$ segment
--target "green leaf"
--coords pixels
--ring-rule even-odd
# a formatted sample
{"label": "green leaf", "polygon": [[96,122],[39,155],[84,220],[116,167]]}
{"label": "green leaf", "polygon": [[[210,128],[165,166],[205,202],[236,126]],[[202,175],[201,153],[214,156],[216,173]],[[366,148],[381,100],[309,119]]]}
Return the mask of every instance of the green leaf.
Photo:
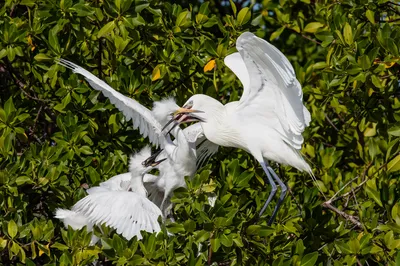
{"label": "green leaf", "polygon": [[28,183],[33,183],[33,182],[30,177],[26,176],[21,176],[19,177],[15,180],[15,181],[18,186]]}
{"label": "green leaf", "polygon": [[304,31],[310,33],[314,33],[320,28],[324,27],[324,24],[323,24],[319,22],[312,22],[310,23],[309,23],[305,26]]}
{"label": "green leaf", "polygon": [[7,55],[7,50],[6,49],[2,49],[1,51],[0,49],[0,59],[1,59]]}
{"label": "green leaf", "polygon": [[115,28],[116,24],[115,26],[115,21],[111,21],[109,22],[100,29],[97,35],[98,38],[102,37],[106,35],[112,31]]}
{"label": "green leaf", "polygon": [[185,228],[186,232],[190,232],[190,233],[194,231],[196,229],[196,225],[195,221],[194,221],[190,219],[188,221],[187,219],[184,223],[184,230]]}
{"label": "green leaf", "polygon": [[398,155],[390,161],[387,165],[387,169],[388,173],[395,172],[400,170],[400,155]]}
{"label": "green leaf", "polygon": [[393,126],[388,130],[388,134],[391,134],[389,135],[400,137],[400,125],[395,125],[397,126]]}
{"label": "green leaf", "polygon": [[237,26],[241,26],[247,23],[251,18],[251,11],[248,7],[244,7],[246,8],[243,8],[239,11],[236,22]]}
{"label": "green leaf", "polygon": [[301,256],[303,255],[305,249],[304,244],[302,239],[299,239],[296,243],[295,254],[297,254]]}
{"label": "green leaf", "polygon": [[4,106],[4,110],[6,114],[6,116],[10,116],[10,114],[16,111],[16,109],[14,105],[12,97],[11,97],[5,102]]}
{"label": "green leaf", "polygon": [[222,245],[224,245],[226,247],[231,247],[233,244],[233,239],[231,234],[225,235],[226,234],[221,234],[220,238],[219,238]]}
{"label": "green leaf", "polygon": [[235,3],[231,0],[229,0],[233,13],[233,14],[236,18],[237,11],[237,8]]}
{"label": "green leaf", "polygon": [[373,24],[375,24],[375,16],[374,11],[370,10],[367,10],[366,12],[366,16],[369,21]]}
{"label": "green leaf", "polygon": [[189,11],[184,11],[180,13],[177,18],[175,24],[177,27],[181,27],[185,25],[187,20],[187,17],[189,13]]}
{"label": "green leaf", "polygon": [[353,36],[352,29],[349,23],[346,22],[345,26],[344,27],[343,33],[345,42],[350,45],[354,44],[353,43]]}
{"label": "green leaf", "polygon": [[270,35],[270,41],[271,41],[279,37],[285,28],[286,27],[280,27],[279,29],[274,32]]}
{"label": "green leaf", "polygon": [[51,248],[55,248],[59,250],[68,250],[69,248],[69,247],[63,244],[57,242],[53,244],[52,243]]}
{"label": "green leaf", "polygon": [[379,78],[377,76],[373,75],[371,77],[372,82],[374,85],[375,86],[378,88],[382,88],[381,82]]}
{"label": "green leaf", "polygon": [[302,258],[300,266],[311,266],[315,265],[316,262],[318,258],[318,252],[315,252],[307,254]]}
{"label": "green leaf", "polygon": [[13,221],[15,220],[10,220],[8,223],[8,233],[11,238],[13,238],[17,235],[18,231],[18,229],[17,224]]}
{"label": "green leaf", "polygon": [[49,56],[45,54],[41,53],[40,53],[38,54],[33,58],[37,61],[47,61],[52,60],[54,59]]}
{"label": "green leaf", "polygon": [[202,230],[195,233],[195,240],[197,243],[201,243],[209,239],[210,235],[210,232],[208,231]]}
{"label": "green leaf", "polygon": [[395,264],[396,262],[396,266],[400,266],[400,250],[398,251],[397,252],[396,259]]}
{"label": "green leaf", "polygon": [[146,23],[144,19],[138,13],[137,17],[129,18],[124,17],[124,22],[128,25],[126,25],[127,27],[132,29],[138,26],[145,25]]}
{"label": "green leaf", "polygon": [[339,253],[347,254],[351,254],[353,252],[350,249],[350,248],[347,244],[342,241],[339,240],[334,242],[337,250]]}
{"label": "green leaf", "polygon": [[213,252],[217,252],[220,246],[221,245],[220,240],[219,238],[212,238],[210,241],[212,250]]}
{"label": "green leaf", "polygon": [[60,53],[60,47],[57,35],[58,35],[58,30],[57,32],[56,28],[53,28],[53,29],[49,31],[49,33],[48,37],[50,46],[54,49],[55,52]]}
{"label": "green leaf", "polygon": [[92,149],[88,146],[83,146],[79,148],[79,152],[84,153],[82,154],[88,155],[93,154],[93,153]]}
{"label": "green leaf", "polygon": [[366,187],[365,185],[365,190],[369,197],[375,201],[379,206],[383,207],[383,205],[380,198],[380,194],[376,189],[372,188],[371,187],[367,185]]}
{"label": "green leaf", "polygon": [[357,254],[360,250],[360,244],[358,240],[359,239],[353,239],[348,242],[349,244],[349,246],[353,254]]}

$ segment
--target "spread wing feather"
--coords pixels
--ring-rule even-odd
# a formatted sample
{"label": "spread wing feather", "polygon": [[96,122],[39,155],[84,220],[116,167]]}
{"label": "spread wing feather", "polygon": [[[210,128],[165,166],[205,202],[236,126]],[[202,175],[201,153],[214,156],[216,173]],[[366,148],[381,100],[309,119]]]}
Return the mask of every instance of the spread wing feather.
{"label": "spread wing feather", "polygon": [[90,85],[95,89],[102,92],[110,101],[113,104],[123,113],[127,120],[132,119],[134,129],[139,129],[140,133],[143,137],[149,137],[150,142],[156,146],[163,145],[164,136],[162,132],[162,128],[159,122],[155,118],[150,110],[133,99],[127,97],[115,90],[106,83],[83,68],[71,62],[64,59],[59,59],[58,64],[70,69],[75,73],[83,75]]}
{"label": "spread wing feather", "polygon": [[[239,52],[229,56],[225,62],[230,69],[236,74],[241,81],[244,87],[244,91],[238,106],[243,114],[250,115],[257,115],[262,119],[268,119],[269,124],[274,125],[274,129],[280,133],[285,141],[295,149],[300,149],[303,142],[302,133],[310,121],[310,114],[303,104],[302,99],[303,95],[301,86],[296,77],[293,67],[285,56],[275,47],[266,41],[255,36],[254,34],[248,32],[243,34],[237,39],[236,47]],[[245,108],[250,105],[253,108]],[[253,114],[246,114],[251,111]]]}
{"label": "spread wing feather", "polygon": [[99,225],[105,223],[106,225],[116,229],[117,233],[121,234],[128,240],[135,236],[141,239],[140,231],[144,230],[148,232],[159,232],[161,229],[157,218],[162,215],[160,209],[153,203],[146,198],[132,192],[124,191],[110,191],[100,193],[90,194],[76,203],[72,208],[72,210],[83,215],[94,224]]}

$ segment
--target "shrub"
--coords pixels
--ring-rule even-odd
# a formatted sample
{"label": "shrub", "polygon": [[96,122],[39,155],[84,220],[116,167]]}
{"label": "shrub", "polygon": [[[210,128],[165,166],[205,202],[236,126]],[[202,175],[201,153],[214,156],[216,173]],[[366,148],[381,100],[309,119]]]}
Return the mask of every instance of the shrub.
{"label": "shrub", "polygon": [[[248,7],[249,1],[218,1],[172,4],[167,1],[117,0],[91,1],[63,0],[58,2],[31,0],[7,1],[0,8],[0,225],[0,244],[1,260],[4,264],[49,265],[85,265],[96,260],[102,264],[163,265],[223,265],[326,265],[392,265],[400,263],[400,227],[399,180],[400,160],[399,69],[400,11],[398,2],[355,0],[328,1],[298,0],[263,1]],[[312,115],[312,123],[306,132],[303,150],[314,170],[321,192],[308,176],[286,166],[275,166],[281,176],[289,185],[291,192],[272,227],[265,224],[273,209],[268,208],[265,216],[257,220],[257,214],[266,199],[270,189],[258,164],[246,152],[223,147],[192,180],[187,180],[188,189],[178,189],[173,197],[175,222],[168,222],[160,235],[145,234],[144,239],[127,241],[104,227],[100,245],[89,246],[91,232],[67,230],[53,216],[54,208],[70,206],[85,195],[85,189],[126,170],[128,155],[147,143],[114,106],[78,76],[56,64],[53,58],[64,58],[88,69],[122,93],[150,108],[153,101],[172,94],[180,105],[193,93],[205,93],[225,102],[238,100],[242,91],[240,82],[223,63],[224,57],[234,51],[236,38],[244,31],[251,31],[273,43],[290,59],[303,86],[305,102]],[[207,203],[208,192],[218,195],[214,208]],[[174,234],[168,237],[166,230]]]}

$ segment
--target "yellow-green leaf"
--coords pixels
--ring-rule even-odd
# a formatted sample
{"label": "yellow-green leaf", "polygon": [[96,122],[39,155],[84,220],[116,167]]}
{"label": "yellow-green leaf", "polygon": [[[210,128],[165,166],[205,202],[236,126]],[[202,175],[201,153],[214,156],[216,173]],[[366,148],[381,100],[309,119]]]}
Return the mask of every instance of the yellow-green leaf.
{"label": "yellow-green leaf", "polygon": [[230,2],[230,3],[234,16],[236,16],[237,12],[236,4],[231,0],[229,0]]}
{"label": "yellow-green leaf", "polygon": [[52,58],[45,54],[41,53],[38,54],[33,58],[37,61],[41,61],[52,60]]}
{"label": "yellow-green leaf", "polygon": [[[382,207],[383,205],[381,201],[379,192],[375,189],[369,186],[368,187],[368,183],[367,181],[367,186],[365,188],[366,193],[368,194],[369,198],[373,199],[378,205]],[[372,181],[371,179],[370,181]]]}
{"label": "yellow-green leaf", "polygon": [[389,162],[387,166],[387,170],[389,173],[392,172],[399,171],[400,169],[400,155],[397,155],[396,157]]}
{"label": "yellow-green leaf", "polygon": [[364,135],[366,137],[372,137],[376,135],[376,127],[377,123],[371,123],[371,125],[370,123],[366,129],[365,128]]}
{"label": "yellow-green leaf", "polygon": [[116,22],[112,21],[108,23],[100,29],[97,35],[98,38],[102,37],[111,32],[115,27],[115,23]]}
{"label": "yellow-green leaf", "polygon": [[241,9],[239,13],[238,12],[237,21],[237,25],[240,26],[246,24],[251,18],[251,12],[249,8],[248,7],[244,7],[246,8]]}
{"label": "yellow-green leaf", "polygon": [[8,233],[11,238],[13,238],[17,235],[18,229],[17,224],[13,221],[15,220],[11,220],[8,224]]}
{"label": "yellow-green leaf", "polygon": [[310,23],[309,23],[305,26],[304,31],[310,33],[314,33],[320,28],[324,26],[325,25],[319,22],[312,22]]}
{"label": "yellow-green leaf", "polygon": [[346,22],[345,26],[344,27],[343,33],[344,37],[346,43],[350,45],[353,44],[353,36],[352,29],[349,23]]}
{"label": "yellow-green leaf", "polygon": [[310,266],[315,265],[316,262],[318,258],[318,252],[312,252],[314,253],[310,253],[306,255],[302,258],[301,263],[300,265],[303,266]]}
{"label": "yellow-green leaf", "polygon": [[270,35],[270,41],[271,41],[279,37],[285,28],[286,27],[282,27],[280,28],[274,32]]}
{"label": "yellow-green leaf", "polygon": [[183,26],[186,22],[187,16],[189,12],[190,11],[184,11],[180,13],[177,18],[176,21],[175,25],[179,27]]}
{"label": "yellow-green leaf", "polygon": [[366,16],[369,21],[374,24],[375,24],[374,12],[371,10],[367,10],[366,12]]}

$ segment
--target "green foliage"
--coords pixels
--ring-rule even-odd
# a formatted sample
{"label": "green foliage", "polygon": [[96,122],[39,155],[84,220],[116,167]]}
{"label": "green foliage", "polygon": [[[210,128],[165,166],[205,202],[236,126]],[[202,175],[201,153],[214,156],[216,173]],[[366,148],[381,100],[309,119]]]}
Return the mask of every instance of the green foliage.
{"label": "green foliage", "polygon": [[[365,265],[398,265],[400,261],[400,193],[399,189],[400,151],[399,53],[400,33],[398,24],[400,11],[398,2],[361,0],[321,1],[299,0],[263,1],[252,6],[243,6],[235,1],[195,2],[187,7],[165,1],[117,0],[92,1],[74,0],[48,1],[26,0],[18,1],[6,0],[0,8],[0,259],[4,264],[27,265],[85,265],[96,260],[117,265],[201,265],[228,262],[232,265]],[[52,216],[56,207],[68,208],[85,195],[84,187],[91,186],[127,170],[127,157],[147,143],[113,105],[78,76],[54,63],[54,58],[65,58],[87,68],[119,91],[151,108],[151,102],[172,94],[180,105],[192,94],[205,93],[225,102],[238,100],[242,91],[240,82],[223,63],[224,57],[235,51],[235,41],[241,33],[249,30],[270,41],[286,55],[293,64],[304,92],[304,100],[312,115],[312,123],[305,133],[305,144],[302,151],[310,161],[323,194],[319,192],[310,177],[286,166],[280,166],[277,170],[292,190],[271,228],[265,224],[272,211],[270,207],[259,220],[256,216],[266,199],[270,189],[258,164],[245,152],[224,147],[192,180],[187,180],[188,189],[177,189],[173,198],[175,222],[168,222],[158,235],[144,233],[144,239],[127,241],[106,227],[94,232],[102,241],[95,246],[89,246],[91,233],[66,229]],[[217,194],[215,206],[211,207],[207,199]]]}

